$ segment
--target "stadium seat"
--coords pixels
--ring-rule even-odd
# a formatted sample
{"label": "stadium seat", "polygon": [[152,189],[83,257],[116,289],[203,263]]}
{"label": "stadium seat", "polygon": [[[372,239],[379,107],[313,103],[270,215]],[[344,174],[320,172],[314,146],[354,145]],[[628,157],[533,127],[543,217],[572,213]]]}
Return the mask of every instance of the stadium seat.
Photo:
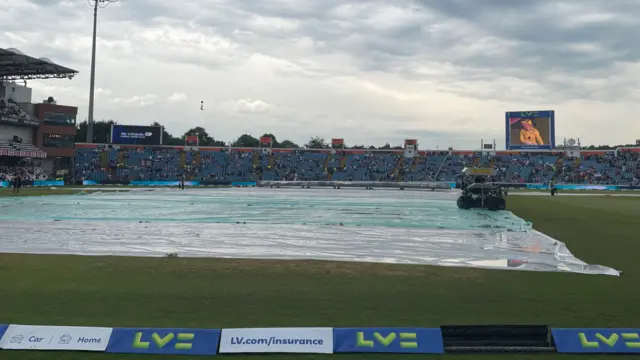
{"label": "stadium seat", "polygon": [[578,159],[566,158],[559,154],[546,152],[530,153],[504,153],[491,156],[465,152],[431,151],[425,152],[411,159],[404,159],[401,154],[381,151],[352,153],[348,152],[331,154],[325,151],[293,150],[264,152],[258,149],[244,151],[223,149],[182,152],[173,148],[160,149],[142,148],[86,148],[78,147],[75,154],[76,177],[95,181],[125,179],[148,180],[178,180],[184,171],[191,180],[224,180],[235,181],[266,180],[318,180],[357,181],[455,181],[460,179],[462,169],[467,166],[493,167],[495,171],[494,181],[524,183],[547,183],[552,180],[560,183],[591,184],[618,184],[627,185],[638,182],[640,175],[640,153],[621,150],[618,154],[601,152],[586,153]]}

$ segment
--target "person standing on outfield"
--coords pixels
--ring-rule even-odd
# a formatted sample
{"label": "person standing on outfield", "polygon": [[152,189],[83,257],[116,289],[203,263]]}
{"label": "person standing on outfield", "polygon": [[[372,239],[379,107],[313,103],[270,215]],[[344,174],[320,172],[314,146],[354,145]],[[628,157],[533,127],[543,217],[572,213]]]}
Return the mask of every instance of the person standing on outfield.
{"label": "person standing on outfield", "polygon": [[185,186],[186,174],[183,173],[180,179],[179,189],[184,190],[185,188]]}
{"label": "person standing on outfield", "polygon": [[19,195],[20,190],[22,183],[21,175],[18,173],[16,173],[13,178],[12,180],[13,188],[12,192],[12,196],[16,196]]}

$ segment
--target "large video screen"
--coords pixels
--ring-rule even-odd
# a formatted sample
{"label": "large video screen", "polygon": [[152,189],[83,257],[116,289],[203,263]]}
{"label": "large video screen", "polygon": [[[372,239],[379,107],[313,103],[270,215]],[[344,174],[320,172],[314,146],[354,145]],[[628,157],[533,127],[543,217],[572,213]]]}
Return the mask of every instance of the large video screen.
{"label": "large video screen", "polygon": [[555,115],[553,110],[546,110],[544,111],[529,111],[507,112],[505,121],[506,127],[506,148],[510,150],[516,150],[520,149],[525,150],[551,149],[555,148]]}
{"label": "large video screen", "polygon": [[162,127],[146,126],[118,125],[112,125],[111,136],[111,144],[136,145],[162,145]]}

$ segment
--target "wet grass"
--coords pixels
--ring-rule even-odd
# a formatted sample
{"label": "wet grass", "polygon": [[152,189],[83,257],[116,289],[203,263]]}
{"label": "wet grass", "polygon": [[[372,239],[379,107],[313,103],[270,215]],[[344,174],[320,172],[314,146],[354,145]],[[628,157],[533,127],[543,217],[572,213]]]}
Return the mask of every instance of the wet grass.
{"label": "wet grass", "polygon": [[[0,323],[61,325],[218,328],[225,327],[314,326],[406,326],[429,327],[450,324],[544,324],[567,327],[637,327],[640,319],[638,310],[640,266],[637,262],[640,204],[640,198],[592,197],[541,197],[513,196],[508,199],[509,208],[522,217],[533,222],[536,228],[567,243],[572,252],[587,262],[608,265],[624,272],[621,277],[569,274],[447,268],[442,267],[318,262],[243,260],[12,255],[0,255],[0,277],[2,284],[0,299]],[[55,352],[24,352],[6,351],[0,353],[0,358],[9,360],[52,359],[110,359],[135,360],[144,356]],[[328,359],[332,356],[348,359],[409,359],[417,356],[387,355],[341,355],[324,356],[263,356],[270,359]],[[574,356],[513,354],[509,355],[468,355],[455,357],[467,359],[490,359],[501,357],[518,359],[559,358],[566,359]],[[237,359],[251,359],[255,356],[233,356]],[[181,359],[185,357],[161,356],[165,359]],[[423,356],[437,360],[441,356]]]}

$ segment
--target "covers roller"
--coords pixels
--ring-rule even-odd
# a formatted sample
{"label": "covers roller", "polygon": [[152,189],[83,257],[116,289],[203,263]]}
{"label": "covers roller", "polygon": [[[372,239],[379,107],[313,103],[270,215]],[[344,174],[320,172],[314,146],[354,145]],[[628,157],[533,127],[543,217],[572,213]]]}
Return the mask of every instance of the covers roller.
{"label": "covers roller", "polygon": [[[496,174],[492,168],[474,168],[468,167],[463,169],[462,195],[457,200],[457,206],[461,209],[484,209],[494,211],[506,209],[506,202],[501,187],[492,183],[487,183],[485,178]],[[466,179],[473,177],[473,181],[468,187]]]}

